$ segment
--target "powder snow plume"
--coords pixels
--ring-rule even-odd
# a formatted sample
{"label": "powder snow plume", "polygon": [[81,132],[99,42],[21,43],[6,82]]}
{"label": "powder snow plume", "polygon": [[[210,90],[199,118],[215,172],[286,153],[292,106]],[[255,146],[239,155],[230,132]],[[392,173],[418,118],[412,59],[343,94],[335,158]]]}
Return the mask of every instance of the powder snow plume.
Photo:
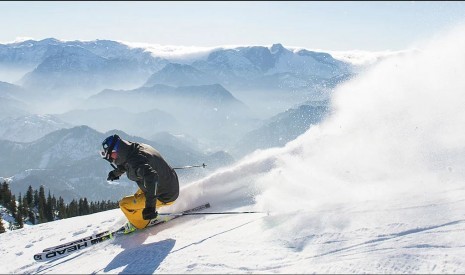
{"label": "powder snow plume", "polygon": [[[461,26],[427,43],[418,51],[387,59],[336,90],[332,102],[332,114],[325,122],[311,128],[305,133],[284,147],[256,152],[244,158],[234,166],[223,169],[202,180],[192,183],[182,190],[180,208],[202,201],[211,201],[224,208],[249,205],[248,209],[272,212],[269,222],[276,225],[282,213],[295,212],[283,228],[277,226],[275,230],[293,232],[298,235],[313,226],[321,226],[325,209],[333,209],[339,205],[363,203],[372,203],[374,208],[383,207],[395,196],[437,196],[439,191],[458,187],[465,178],[465,107],[465,61],[465,27]],[[334,221],[325,220],[324,226],[344,227],[353,222],[348,213],[345,219]]]}

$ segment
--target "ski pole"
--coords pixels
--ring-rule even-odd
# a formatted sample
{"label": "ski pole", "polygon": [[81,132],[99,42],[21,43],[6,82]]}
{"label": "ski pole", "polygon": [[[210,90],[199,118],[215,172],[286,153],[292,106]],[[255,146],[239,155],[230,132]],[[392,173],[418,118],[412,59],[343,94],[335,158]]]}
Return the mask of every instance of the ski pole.
{"label": "ski pole", "polygon": [[206,166],[207,165],[203,163],[202,165],[191,165],[179,167],[175,167],[172,169],[183,169],[190,168],[201,167],[205,168]]}
{"label": "ski pole", "polygon": [[[201,167],[205,168],[206,166],[207,165],[203,163],[202,165],[191,165],[179,167],[175,167],[172,169],[185,169],[190,168]],[[117,169],[117,167],[112,163],[109,164],[115,169]]]}
{"label": "ski pole", "polygon": [[162,216],[176,216],[195,215],[213,215],[232,214],[270,214],[267,212],[247,211],[239,211],[237,212],[202,212],[182,213],[161,213],[157,215]]}

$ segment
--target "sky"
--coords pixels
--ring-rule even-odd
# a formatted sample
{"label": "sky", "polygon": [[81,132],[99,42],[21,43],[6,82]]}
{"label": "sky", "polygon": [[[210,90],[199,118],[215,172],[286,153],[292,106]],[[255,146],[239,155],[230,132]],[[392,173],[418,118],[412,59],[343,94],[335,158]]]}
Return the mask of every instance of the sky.
{"label": "sky", "polygon": [[258,211],[264,213],[228,215],[203,215],[181,218],[163,225],[113,240],[50,262],[35,262],[32,256],[45,248],[87,236],[122,224],[126,220],[119,209],[42,224],[0,234],[0,273],[10,274],[75,273],[91,274],[118,273],[150,274],[155,273],[180,274],[248,274],[252,273],[309,274],[465,274],[465,240],[462,235],[465,230],[465,149],[464,145],[465,91],[465,26],[423,44],[422,50],[386,59],[336,88],[332,102],[333,113],[326,119],[283,147],[256,151],[231,166],[221,168],[206,177],[189,183],[181,188],[179,197],[173,205],[160,209],[160,213],[179,211],[209,202],[212,206],[208,211]]}
{"label": "sky", "polygon": [[0,25],[3,26],[0,35],[0,43],[6,43],[25,38],[32,38],[38,40],[51,37],[64,40],[89,40],[102,39],[162,45],[209,47],[229,45],[270,45],[278,43],[291,47],[332,50],[364,50],[368,51],[403,50],[415,43],[429,38],[439,32],[465,20],[465,1],[388,1],[384,2],[372,1],[203,1],[177,1],[171,2],[157,1],[2,1],[0,4]]}

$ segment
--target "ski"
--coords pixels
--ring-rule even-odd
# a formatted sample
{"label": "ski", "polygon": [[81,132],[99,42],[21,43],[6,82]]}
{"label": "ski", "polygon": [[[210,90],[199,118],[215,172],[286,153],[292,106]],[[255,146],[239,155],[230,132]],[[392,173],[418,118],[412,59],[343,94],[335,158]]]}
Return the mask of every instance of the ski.
{"label": "ski", "polygon": [[[128,235],[139,230],[124,234],[124,225],[122,227],[114,231],[109,231],[109,230],[76,240],[52,247],[47,248],[43,250],[43,252],[35,254],[34,257],[34,261],[47,261],[55,259],[61,256],[67,255],[71,253],[94,245],[107,240],[115,238],[115,236],[120,235]],[[151,220],[147,226],[141,230],[161,224],[162,224],[182,216],[182,215],[202,210],[210,207],[210,203],[208,203],[177,213],[162,213],[155,219]]]}
{"label": "ski", "polygon": [[96,238],[74,243],[68,246],[60,247],[54,250],[50,250],[36,254],[34,256],[34,260],[39,261],[46,261],[54,259],[60,256],[67,255],[75,251],[77,251],[91,246],[104,241],[112,238],[112,234],[111,232],[109,233]]}
{"label": "ski", "polygon": [[112,232],[108,230],[103,232],[102,232],[76,240],[66,243],[56,246],[43,249],[43,252],[47,252],[55,250],[69,246],[71,246],[78,243],[90,241],[94,239],[97,239],[105,235],[107,235]]}

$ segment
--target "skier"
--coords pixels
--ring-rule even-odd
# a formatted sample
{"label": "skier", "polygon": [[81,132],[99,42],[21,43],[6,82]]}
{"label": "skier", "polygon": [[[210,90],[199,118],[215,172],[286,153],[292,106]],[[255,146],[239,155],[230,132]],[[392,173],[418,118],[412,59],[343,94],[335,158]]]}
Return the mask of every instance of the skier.
{"label": "skier", "polygon": [[158,216],[157,207],[172,204],[178,198],[179,192],[179,181],[176,173],[164,159],[158,151],[151,146],[146,144],[127,141],[115,134],[106,138],[102,143],[103,149],[100,155],[111,164],[115,169],[109,172],[107,180],[113,181],[118,180],[121,175],[125,173],[129,179],[136,182],[139,188],[134,195],[124,197],[119,203],[120,208],[127,218],[129,222],[125,225],[127,233],[146,227],[150,221]]}

